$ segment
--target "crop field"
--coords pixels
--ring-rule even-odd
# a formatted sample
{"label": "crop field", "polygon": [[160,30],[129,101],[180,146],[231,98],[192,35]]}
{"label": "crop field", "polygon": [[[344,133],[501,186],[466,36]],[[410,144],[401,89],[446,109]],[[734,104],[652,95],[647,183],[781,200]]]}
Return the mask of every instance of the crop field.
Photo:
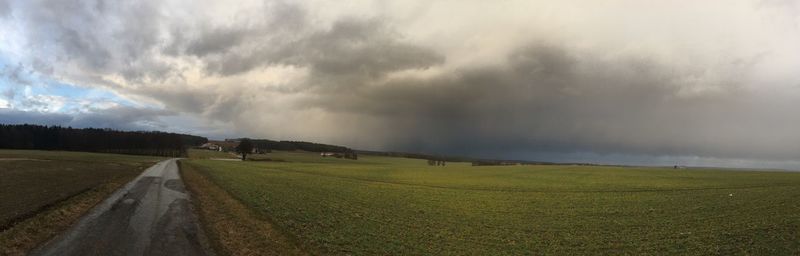
{"label": "crop field", "polygon": [[362,156],[358,161],[294,154],[292,162],[232,162],[205,160],[193,160],[185,162],[284,232],[303,249],[314,254],[446,255],[571,254],[738,254],[797,255],[800,250],[800,173],[691,169],[581,166],[495,166],[475,167],[460,163],[449,163],[445,167],[429,166],[423,160]]}
{"label": "crop field", "polygon": [[118,187],[139,174],[143,170],[162,158],[154,157],[74,152],[14,150],[0,150],[0,248],[0,254],[19,254],[66,227],[79,216]]}

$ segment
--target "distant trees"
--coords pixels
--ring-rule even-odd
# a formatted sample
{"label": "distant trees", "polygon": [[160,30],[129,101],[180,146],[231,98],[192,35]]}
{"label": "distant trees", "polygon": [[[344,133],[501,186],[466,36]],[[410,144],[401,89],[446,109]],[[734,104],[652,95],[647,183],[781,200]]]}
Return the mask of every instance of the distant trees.
{"label": "distant trees", "polygon": [[358,159],[358,154],[354,151],[351,151],[343,153],[328,152],[324,152],[320,155],[323,157],[329,157],[342,158],[356,160]]}
{"label": "distant trees", "polygon": [[499,166],[516,165],[521,163],[511,161],[493,160],[474,160],[476,161],[472,161],[472,166]]}
{"label": "distant trees", "polygon": [[390,157],[400,157],[416,159],[432,160],[431,165],[435,165],[435,159],[447,162],[467,162],[475,160],[474,158],[464,157],[435,155],[418,153],[396,152],[389,152],[373,151],[359,150],[358,152],[365,155],[387,156]]}
{"label": "distant trees", "polygon": [[353,150],[349,148],[341,146],[332,145],[308,142],[300,141],[276,141],[264,139],[251,140],[256,148],[263,149],[289,151],[293,151],[300,150],[312,152],[327,152],[342,153],[353,152]]}
{"label": "distant trees", "polygon": [[264,139],[257,139],[252,141],[253,145],[260,150],[271,150],[294,151],[299,150],[311,152],[332,153],[330,156],[339,158],[343,158],[357,160],[359,156],[355,150],[341,146],[317,143],[301,141],[276,141]]}
{"label": "distant trees", "polygon": [[158,132],[128,131],[120,131],[108,129],[101,129],[91,128],[79,129],[68,127],[31,125],[27,124],[19,125],[8,125],[0,124],[0,148],[16,149],[62,150],[144,155],[151,155],[173,157],[185,156],[187,147],[196,146],[206,143],[207,139],[203,137],[181,134]]}
{"label": "distant trees", "polygon": [[242,161],[245,161],[246,159],[247,154],[251,153],[253,151],[254,145],[252,141],[248,138],[244,138],[242,139],[241,139],[239,144],[236,148],[236,151],[242,155]]}
{"label": "distant trees", "polygon": [[358,158],[358,156],[356,152],[352,151],[348,152],[346,152],[343,157],[347,159],[357,160]]}
{"label": "distant trees", "polygon": [[433,166],[444,166],[446,165],[446,161],[445,160],[437,159],[428,159],[427,164]]}

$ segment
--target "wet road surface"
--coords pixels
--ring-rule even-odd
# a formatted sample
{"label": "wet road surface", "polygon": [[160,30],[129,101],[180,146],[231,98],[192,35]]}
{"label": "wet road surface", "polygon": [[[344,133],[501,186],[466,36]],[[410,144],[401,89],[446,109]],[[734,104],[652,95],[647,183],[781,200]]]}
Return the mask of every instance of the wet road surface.
{"label": "wet road surface", "polygon": [[199,222],[191,207],[183,182],[178,173],[176,158],[160,162],[144,171],[144,173],[114,193],[84,216],[67,231],[33,251],[30,255],[213,255],[199,226]]}

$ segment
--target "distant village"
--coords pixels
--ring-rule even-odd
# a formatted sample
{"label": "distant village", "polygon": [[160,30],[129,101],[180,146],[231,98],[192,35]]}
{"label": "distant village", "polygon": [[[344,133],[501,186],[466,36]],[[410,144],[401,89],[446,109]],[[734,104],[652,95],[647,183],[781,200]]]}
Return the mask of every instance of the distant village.
{"label": "distant village", "polygon": [[[252,141],[254,146],[249,154],[264,154],[269,153],[273,150],[292,151],[300,151],[315,152],[319,153],[321,157],[331,157],[358,160],[358,154],[353,150],[345,147],[339,146],[299,141],[275,141],[269,140],[257,139]],[[216,141],[210,140],[196,148],[203,149],[212,151],[227,152],[235,152],[242,139],[226,139],[222,141]]]}

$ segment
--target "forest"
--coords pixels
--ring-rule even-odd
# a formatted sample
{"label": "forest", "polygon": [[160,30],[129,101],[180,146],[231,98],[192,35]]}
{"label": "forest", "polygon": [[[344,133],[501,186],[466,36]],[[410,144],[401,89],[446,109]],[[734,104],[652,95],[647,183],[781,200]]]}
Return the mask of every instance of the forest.
{"label": "forest", "polygon": [[175,157],[185,156],[187,147],[197,146],[207,142],[207,138],[191,135],[150,131],[121,131],[108,129],[63,127],[59,126],[44,126],[27,124],[17,125],[0,124],[0,148],[11,149],[57,150],[94,152]]}

